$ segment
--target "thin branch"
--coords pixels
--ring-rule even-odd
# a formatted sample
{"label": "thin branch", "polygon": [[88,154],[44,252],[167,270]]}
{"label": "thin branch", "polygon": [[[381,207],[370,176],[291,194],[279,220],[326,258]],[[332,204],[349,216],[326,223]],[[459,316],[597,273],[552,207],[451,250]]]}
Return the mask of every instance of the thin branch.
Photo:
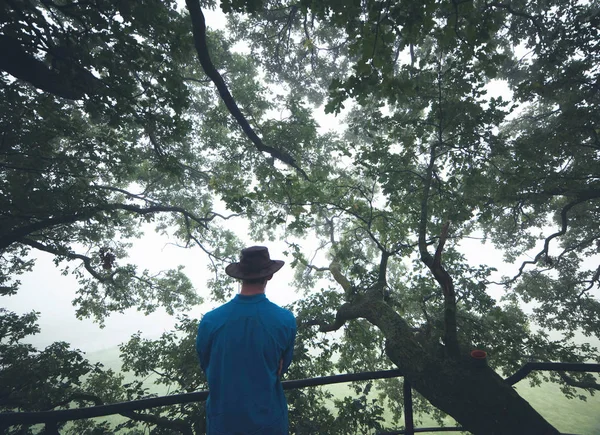
{"label": "thin branch", "polygon": [[308,45],[310,47],[311,59],[311,64],[313,71],[316,70],[316,57],[317,55],[315,51],[315,46],[314,42],[313,42],[308,29],[308,12],[304,17],[303,23],[303,27],[306,39],[307,39]]}
{"label": "thin branch", "polygon": [[576,244],[565,247],[563,250],[556,258],[558,260],[562,259],[565,255],[571,252],[588,247],[594,242],[600,239],[600,234],[595,234],[590,237],[583,240]]}
{"label": "thin branch", "polygon": [[[381,23],[381,15],[383,11],[383,4],[382,6],[379,10],[378,15],[375,31],[374,39],[371,57],[371,66],[373,66],[374,62],[373,62],[375,54],[376,54],[376,50],[379,34],[379,30]],[[389,0],[388,1],[388,8],[389,6]]]}
{"label": "thin branch", "polygon": [[114,274],[114,272],[108,275],[103,275],[94,268],[91,263],[91,258],[84,255],[74,253],[74,252],[65,251],[48,246],[34,240],[26,238],[22,238],[19,242],[42,251],[47,252],[56,256],[63,256],[70,259],[83,261],[82,262],[85,268],[95,279],[102,283],[112,281]]}
{"label": "thin branch", "polygon": [[538,21],[538,17],[536,17],[527,13],[513,9],[511,5],[494,1],[487,4],[489,6],[507,10],[510,14],[524,18],[525,18],[531,21],[537,29],[539,33],[540,39],[542,39],[542,35],[545,33]]}
{"label": "thin branch", "polygon": [[597,282],[600,286],[600,265],[596,270],[591,280],[582,282],[583,283],[589,283],[589,284],[586,288],[582,289],[580,293],[578,294],[577,299],[581,299],[581,297],[592,289]]}
{"label": "thin branch", "polygon": [[189,81],[194,82],[201,84],[207,84],[211,82],[211,80],[210,79],[206,80],[199,79],[192,77],[183,77],[181,78],[185,81]]}
{"label": "thin branch", "polygon": [[304,266],[308,269],[313,270],[317,272],[322,272],[331,271],[330,267],[321,267],[315,266],[306,262],[302,262]]}
{"label": "thin branch", "polygon": [[121,193],[129,198],[137,199],[153,205],[161,205],[158,201],[153,200],[149,198],[144,194],[139,194],[127,191],[127,190],[112,186],[92,184],[90,188],[106,190],[114,192]]}
{"label": "thin branch", "polygon": [[547,260],[548,258],[549,243],[555,238],[563,235],[566,233],[568,226],[568,218],[567,213],[575,206],[591,198],[578,198],[566,204],[562,209],[560,214],[561,218],[561,226],[560,230],[552,234],[545,239],[543,249],[537,253],[533,260],[524,261],[521,265],[517,274],[512,278],[506,281],[497,284],[509,285],[515,282],[524,272],[525,267],[529,264],[536,264],[544,255]]}
{"label": "thin branch", "polygon": [[157,375],[161,377],[163,377],[169,380],[174,383],[178,384],[183,385],[181,378],[175,378],[157,370],[153,368],[150,370]]}
{"label": "thin branch", "polygon": [[70,403],[75,401],[80,402],[91,402],[97,406],[105,404],[98,396],[93,394],[81,392],[77,392],[72,394],[66,399],[60,402],[53,404],[49,409],[55,409],[55,408],[64,406]]}

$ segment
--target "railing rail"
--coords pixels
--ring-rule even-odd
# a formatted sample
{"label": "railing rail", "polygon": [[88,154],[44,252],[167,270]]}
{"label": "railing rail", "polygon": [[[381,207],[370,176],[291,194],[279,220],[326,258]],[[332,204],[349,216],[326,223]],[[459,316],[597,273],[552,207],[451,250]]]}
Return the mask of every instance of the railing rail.
{"label": "railing rail", "polygon": [[[30,412],[6,413],[0,413],[0,427],[21,424],[33,424],[68,421],[105,416],[146,409],[156,407],[205,401],[208,396],[208,391],[199,391],[197,392],[142,399],[132,401],[65,410]],[[350,374],[344,374],[313,378],[283,381],[282,385],[284,390],[357,381],[391,378],[403,376],[400,370],[389,370],[385,371],[365,372]]]}
{"label": "railing rail", "polygon": [[[81,408],[64,410],[32,412],[6,412],[0,413],[0,428],[22,424],[30,425],[44,423],[50,428],[55,428],[57,423],[62,422],[124,413],[156,407],[205,401],[208,396],[208,391],[197,392],[142,399],[126,402]],[[297,380],[282,381],[284,390],[294,389],[348,382],[391,378],[403,376],[401,370],[386,370],[388,371],[365,372],[327,376]],[[505,379],[508,384],[513,385],[527,376],[533,370],[541,371],[600,372],[600,364],[580,363],[553,363],[531,362],[524,365],[512,375]],[[427,428],[414,428],[412,412],[412,389],[409,383],[405,379],[404,386],[405,418],[405,429],[399,431],[383,432],[379,435],[411,435],[422,432],[442,432],[463,431],[461,427]]]}

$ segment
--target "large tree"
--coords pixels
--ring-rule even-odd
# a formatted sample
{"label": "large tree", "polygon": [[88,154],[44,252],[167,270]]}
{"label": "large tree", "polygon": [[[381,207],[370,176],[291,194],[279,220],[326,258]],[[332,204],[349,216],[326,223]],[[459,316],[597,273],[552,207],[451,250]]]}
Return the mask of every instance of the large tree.
{"label": "large tree", "polygon": [[[540,434],[557,432],[496,373],[509,373],[528,360],[584,361],[598,359],[598,349],[572,341],[575,334],[599,337],[598,203],[600,196],[598,3],[564,1],[503,3],[497,2],[221,2],[230,19],[228,34],[207,33],[201,3],[187,0],[187,11],[165,2],[33,2],[12,0],[2,3],[0,68],[2,99],[0,281],[4,295],[18,291],[17,276],[31,268],[30,250],[51,252],[59,263],[82,265],[73,270],[82,280],[77,314],[102,320],[108,313],[136,306],[148,313],[161,304],[174,312],[199,301],[180,269],[156,276],[123,263],[128,239],[139,236],[139,222],[153,220],[185,243],[201,245],[217,267],[240,248],[234,234],[215,224],[229,215],[213,211],[216,196],[231,213],[249,217],[253,238],[286,240],[302,296],[295,307],[300,326],[296,376],[316,375],[333,369],[328,357],[335,351],[338,371],[398,366],[423,398],[474,433]],[[140,388],[127,387],[111,396],[123,381],[110,372],[79,380],[94,369],[61,344],[40,352],[17,342],[34,329],[35,314],[23,318],[3,311],[3,367],[14,367],[20,358],[31,371],[52,358],[64,358],[72,375],[69,390],[50,373],[45,384],[53,400],[35,401],[26,385],[3,391],[3,409],[41,409],[137,397]],[[180,392],[204,386],[199,374],[189,374],[193,358],[185,350],[195,322],[183,318],[179,333],[151,342],[135,337],[122,348],[126,367],[142,377],[153,373]],[[360,401],[340,401],[337,420],[323,404],[325,392],[290,395],[295,433],[315,433],[315,424],[336,434],[381,427],[380,409],[366,403],[366,386]],[[490,283],[493,264],[476,264],[461,252],[461,240],[476,236],[503,251],[507,260],[517,263],[513,275]],[[201,432],[199,408],[127,416],[165,431]],[[600,387],[591,375],[557,373],[549,376],[573,396],[576,386],[592,392]],[[324,105],[326,111],[344,114],[344,124],[336,132],[319,129],[314,113]],[[233,283],[218,275],[210,284],[214,299],[226,299]],[[489,367],[474,367],[468,355],[474,347],[488,351]],[[510,91],[510,99],[487,96],[492,83],[503,83]],[[315,328],[323,332],[343,328],[343,335],[331,342]],[[502,301],[489,296],[492,284],[505,287]],[[232,52],[235,43],[245,43],[250,56]],[[380,388],[394,398],[392,383]],[[521,262],[522,254],[533,252],[533,260]]]}
{"label": "large tree", "polygon": [[[528,360],[598,360],[597,348],[572,342],[575,333],[599,337],[598,202],[600,198],[599,88],[598,4],[594,2],[448,2],[230,2],[223,7],[236,12],[231,23],[263,65],[268,79],[287,88],[289,129],[310,126],[309,108],[324,95],[328,112],[340,112],[347,104],[346,131],[338,137],[314,134],[309,143],[295,140],[287,145],[301,164],[311,168],[308,180],[291,174],[283,175],[265,191],[248,192],[257,210],[268,209],[251,220],[257,233],[318,238],[324,264],[312,261],[300,242],[290,244],[292,253],[306,274],[320,274],[338,285],[327,291],[344,293],[345,303],[338,308],[317,298],[324,313],[335,311],[335,320],[313,319],[308,324],[320,323],[322,331],[336,330],[353,319],[365,318],[384,335],[387,356],[422,395],[473,433],[554,433],[554,429],[495,373],[495,369],[507,373]],[[510,263],[533,251],[532,260],[518,263],[512,276],[499,280],[506,294],[500,301],[489,297],[491,265],[473,263],[460,253],[460,240],[472,236],[480,237],[502,250]],[[563,373],[552,376],[565,385],[598,389],[599,385],[591,375],[572,376]],[[484,348],[490,356],[489,369],[473,367],[467,354],[474,348]],[[507,86],[510,97],[487,96],[493,83]],[[282,233],[271,230],[276,222],[282,222]],[[522,308],[529,303],[533,314],[527,316]]]}

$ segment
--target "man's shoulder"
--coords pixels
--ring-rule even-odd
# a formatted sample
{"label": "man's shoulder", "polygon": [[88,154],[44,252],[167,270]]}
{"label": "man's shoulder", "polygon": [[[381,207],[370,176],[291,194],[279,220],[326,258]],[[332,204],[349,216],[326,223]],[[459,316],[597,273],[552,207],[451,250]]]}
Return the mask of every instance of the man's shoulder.
{"label": "man's shoulder", "polygon": [[295,325],[296,322],[294,314],[289,310],[278,305],[270,301],[266,301],[268,302],[268,309],[270,310],[278,317],[283,321],[287,323],[292,323]]}
{"label": "man's shoulder", "polygon": [[220,306],[215,308],[208,312],[203,315],[202,320],[203,321],[210,321],[221,318],[221,317],[225,316],[230,312],[231,308],[231,301]]}

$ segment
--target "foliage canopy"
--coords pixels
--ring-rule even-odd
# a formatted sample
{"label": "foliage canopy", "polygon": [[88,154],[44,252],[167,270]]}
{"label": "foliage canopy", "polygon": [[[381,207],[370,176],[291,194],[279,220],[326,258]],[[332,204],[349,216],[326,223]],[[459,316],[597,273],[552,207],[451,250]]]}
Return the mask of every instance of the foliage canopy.
{"label": "foliage canopy", "polygon": [[[103,321],[108,314],[134,307],[148,313],[161,306],[175,315],[202,301],[181,269],[153,273],[124,262],[130,241],[141,236],[140,224],[151,223],[186,246],[199,245],[209,257],[214,272],[236,256],[242,243],[225,221],[247,218],[253,240],[285,240],[301,297],[292,307],[299,318],[299,338],[291,377],[314,376],[332,372],[401,367],[419,394],[420,409],[439,408],[476,433],[524,433],[554,433],[549,424],[506,386],[492,370],[508,375],[527,360],[600,361],[597,349],[575,336],[600,338],[600,228],[600,88],[600,4],[570,0],[500,2],[368,1],[222,1],[220,7],[228,16],[227,31],[207,31],[202,10],[215,4],[188,0],[186,6],[155,0],[116,2],[97,0],[32,2],[13,0],[0,4],[1,131],[0,162],[0,290],[4,298],[18,292],[18,276],[32,269],[35,249],[49,253],[80,281],[76,315]],[[12,380],[39,372],[36,384],[3,385],[0,398],[3,410],[38,410],[130,399],[147,393],[141,380],[125,384],[123,376],[89,363],[60,341],[40,352],[22,341],[36,330],[36,313],[21,315],[1,311],[1,378]],[[333,435],[384,429],[383,406],[399,416],[397,380],[378,383],[379,402],[370,402],[370,385],[355,385],[357,397],[336,401],[337,417],[326,405],[327,391],[290,392],[291,425],[298,434],[326,427]],[[178,330],[153,341],[136,335],[121,347],[124,368],[140,378],[152,374],[173,393],[204,388],[192,347],[196,321],[181,314]],[[142,422],[158,433],[203,433],[201,405],[130,415],[118,428],[135,434]],[[465,255],[463,243],[474,236],[503,252],[505,260],[516,265],[512,275],[492,281],[494,266]],[[568,397],[600,389],[596,377],[586,374],[555,373],[531,378],[559,382]],[[226,300],[234,283],[219,274],[209,284],[212,299]],[[470,365],[467,352],[475,347],[488,351],[490,368],[479,372]],[[111,431],[108,423],[81,422],[69,430]],[[478,381],[490,391],[490,400],[480,398],[467,385]],[[344,120],[335,129],[323,124],[322,110]],[[500,286],[503,297],[490,296]],[[42,399],[33,390],[49,392]]]}

